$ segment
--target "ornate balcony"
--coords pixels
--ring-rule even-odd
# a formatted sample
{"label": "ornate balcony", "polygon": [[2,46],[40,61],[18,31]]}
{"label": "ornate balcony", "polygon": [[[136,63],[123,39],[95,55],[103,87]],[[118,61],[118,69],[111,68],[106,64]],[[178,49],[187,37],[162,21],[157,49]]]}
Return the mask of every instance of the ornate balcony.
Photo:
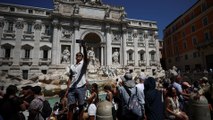
{"label": "ornate balcony", "polygon": [[135,64],[134,60],[127,60],[127,65],[131,65],[134,66],[134,62]]}
{"label": "ornate balcony", "polygon": [[51,59],[49,58],[40,58],[39,63],[39,65],[50,65],[51,63]]}
{"label": "ornate balcony", "polygon": [[145,47],[145,42],[141,41],[138,41],[138,47]]}
{"label": "ornate balcony", "polygon": [[145,66],[146,65],[146,61],[144,60],[139,60],[138,64],[139,62],[139,66]]}
{"label": "ornate balcony", "polygon": [[157,66],[158,65],[156,60],[150,60],[150,66]]}
{"label": "ornate balcony", "polygon": [[41,35],[41,40],[44,41],[50,41],[51,40],[51,36],[47,34],[43,33],[42,37]]}
{"label": "ornate balcony", "polygon": [[19,64],[22,66],[23,65],[27,65],[31,66],[32,64],[32,58],[21,58],[21,60]]}
{"label": "ornate balcony", "polygon": [[133,39],[129,38],[127,39],[126,40],[126,45],[129,46],[134,46],[134,42]]}
{"label": "ornate balcony", "polygon": [[12,57],[6,58],[1,57],[0,60],[0,65],[7,65],[11,66],[13,63],[13,58]]}
{"label": "ornate balcony", "polygon": [[32,40],[34,37],[34,32],[24,31],[23,39],[26,40]]}
{"label": "ornate balcony", "polygon": [[14,39],[15,37],[15,31],[13,31],[5,30],[3,34],[3,38],[10,39]]}

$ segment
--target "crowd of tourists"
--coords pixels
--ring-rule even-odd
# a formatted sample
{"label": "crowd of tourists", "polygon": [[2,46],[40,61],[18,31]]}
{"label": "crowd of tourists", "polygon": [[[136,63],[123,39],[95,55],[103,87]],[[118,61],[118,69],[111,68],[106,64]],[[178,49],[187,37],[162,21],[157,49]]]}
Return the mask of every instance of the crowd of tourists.
{"label": "crowd of tourists", "polygon": [[[213,102],[211,89],[211,84],[207,77],[203,77],[191,83],[184,81],[181,75],[174,75],[169,78],[159,79],[155,79],[146,75],[143,71],[138,75],[133,77],[131,71],[126,73],[115,81],[104,84],[103,90],[102,94],[106,94],[105,100],[110,102],[112,105],[112,120],[130,120],[128,119],[137,120],[187,120],[191,119],[190,114],[189,104],[191,99],[195,100],[199,100],[200,96],[205,96],[207,98],[209,105],[209,110],[212,116],[212,104]],[[44,118],[41,113],[40,115],[43,106],[43,102],[45,99],[42,93],[42,88],[39,86],[23,86],[20,91],[15,85],[9,85],[6,89],[6,94],[1,91],[0,104],[0,120],[42,120],[46,119],[53,120],[68,120],[69,106],[67,96],[68,96],[65,90],[62,90],[59,94],[60,101],[56,102],[53,108],[52,114],[48,118]],[[83,104],[83,114],[79,117],[80,112],[78,103],[75,104],[73,111],[73,115],[71,120],[95,120],[96,118],[98,103],[104,100],[100,100],[99,95],[100,86],[96,83],[90,84],[87,81],[86,88],[87,88]],[[135,94],[137,96],[141,111],[140,115],[136,114],[132,110],[128,108],[130,97]],[[27,112],[28,114],[23,115],[23,111]]]}
{"label": "crowd of tourists", "polygon": [[[121,76],[116,79],[116,81],[104,85],[103,90],[106,94],[105,101],[108,101],[112,107],[108,111],[112,113],[106,113],[112,116],[110,120],[183,120],[195,119],[190,115],[194,112],[190,112],[190,105],[191,100],[198,101],[205,96],[208,101],[208,106],[206,114],[211,111],[212,116],[212,108],[213,98],[212,85],[207,77],[198,78],[191,83],[184,81],[183,77],[176,72],[167,78],[160,78],[156,79],[153,77],[146,75],[143,70],[138,76],[133,76],[134,71],[130,69]],[[83,49],[83,53],[79,52],[76,55],[76,64],[69,66],[68,72],[69,78],[67,84],[67,88],[65,91],[61,91],[59,95],[60,101],[56,102],[53,109],[49,109],[49,103],[47,102],[42,94],[42,88],[39,86],[24,86],[20,92],[15,85],[9,85],[6,89],[6,93],[0,92],[0,120],[47,120],[45,119],[54,120],[95,120],[99,117],[103,118],[107,116],[98,115],[98,107],[101,102],[99,98],[100,92],[99,84],[94,83],[90,85],[86,78],[87,66],[89,62],[85,45],[81,42],[81,46]],[[28,114],[23,115],[23,111],[27,111]],[[103,109],[109,108],[107,107]]]}

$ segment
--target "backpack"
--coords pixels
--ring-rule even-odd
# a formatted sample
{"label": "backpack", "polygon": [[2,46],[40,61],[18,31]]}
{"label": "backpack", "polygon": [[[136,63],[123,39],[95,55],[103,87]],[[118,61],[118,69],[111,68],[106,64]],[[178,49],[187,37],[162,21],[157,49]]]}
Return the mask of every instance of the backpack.
{"label": "backpack", "polygon": [[43,100],[45,101],[41,100],[41,99],[39,100],[43,101],[43,107],[42,106],[41,114],[43,118],[47,118],[50,117],[51,113],[52,113],[52,109],[49,102],[47,100]]}
{"label": "backpack", "polygon": [[129,96],[129,98],[127,104],[127,108],[129,112],[137,116],[142,117],[143,116],[143,112],[142,109],[143,109],[139,102],[139,100],[137,94],[137,87],[135,87],[136,91],[134,95],[134,93],[132,94],[131,95],[131,91],[124,87],[127,92]]}

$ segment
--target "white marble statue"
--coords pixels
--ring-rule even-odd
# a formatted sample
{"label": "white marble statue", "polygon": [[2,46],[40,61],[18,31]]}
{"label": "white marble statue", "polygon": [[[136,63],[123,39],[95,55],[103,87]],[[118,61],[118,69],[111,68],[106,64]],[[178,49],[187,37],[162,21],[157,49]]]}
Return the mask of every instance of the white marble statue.
{"label": "white marble statue", "polygon": [[95,53],[93,48],[92,46],[90,50],[88,50],[88,54],[87,52],[89,60],[88,71],[90,73],[97,73],[99,66],[100,68],[100,63],[98,59],[95,57]]}
{"label": "white marble statue", "polygon": [[70,52],[67,46],[64,51],[62,53],[62,63],[69,63],[70,61]]}
{"label": "white marble statue", "polygon": [[93,48],[92,46],[90,51],[89,49],[88,51],[87,55],[88,53],[88,57],[90,61],[89,65],[90,64],[95,65],[95,53],[93,49]]}
{"label": "white marble statue", "polygon": [[113,63],[119,63],[119,53],[117,49],[116,48],[112,55]]}

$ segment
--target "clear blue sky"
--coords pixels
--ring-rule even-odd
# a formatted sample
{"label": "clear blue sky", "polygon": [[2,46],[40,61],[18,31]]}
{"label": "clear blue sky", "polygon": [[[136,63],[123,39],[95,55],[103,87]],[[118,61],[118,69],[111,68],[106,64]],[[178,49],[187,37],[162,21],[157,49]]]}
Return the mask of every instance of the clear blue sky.
{"label": "clear blue sky", "polygon": [[[106,4],[117,6],[124,6],[127,13],[127,17],[129,18],[147,20],[156,21],[159,29],[159,38],[162,39],[163,37],[163,29],[174,20],[183,13],[195,3],[198,1],[196,0],[102,0],[103,3]],[[39,7],[52,8],[53,6],[53,0],[0,0],[0,2],[20,4],[34,6]]]}

